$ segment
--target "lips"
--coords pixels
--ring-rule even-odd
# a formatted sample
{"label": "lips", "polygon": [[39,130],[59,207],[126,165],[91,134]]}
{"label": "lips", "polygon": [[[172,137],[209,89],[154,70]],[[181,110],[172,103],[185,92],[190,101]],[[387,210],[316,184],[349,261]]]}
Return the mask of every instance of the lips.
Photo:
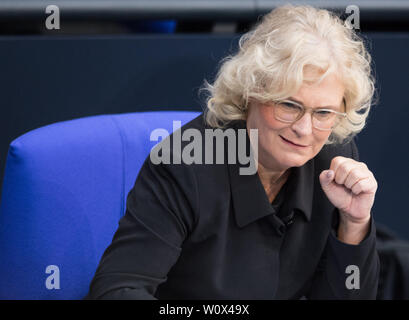
{"label": "lips", "polygon": [[292,141],[285,138],[281,136],[280,136],[282,139],[297,146],[302,147],[306,147],[306,145],[302,145],[292,142]]}

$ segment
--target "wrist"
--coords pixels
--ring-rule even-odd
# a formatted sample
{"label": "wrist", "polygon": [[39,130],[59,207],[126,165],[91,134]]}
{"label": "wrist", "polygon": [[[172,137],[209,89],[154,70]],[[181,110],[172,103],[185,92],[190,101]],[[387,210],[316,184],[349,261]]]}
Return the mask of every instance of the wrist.
{"label": "wrist", "polygon": [[340,212],[340,216],[339,223],[337,233],[337,238],[341,241],[348,244],[356,245],[360,243],[365,237],[369,231],[370,225],[370,220],[371,218],[369,214],[365,220],[356,221],[352,221],[349,219],[344,218]]}

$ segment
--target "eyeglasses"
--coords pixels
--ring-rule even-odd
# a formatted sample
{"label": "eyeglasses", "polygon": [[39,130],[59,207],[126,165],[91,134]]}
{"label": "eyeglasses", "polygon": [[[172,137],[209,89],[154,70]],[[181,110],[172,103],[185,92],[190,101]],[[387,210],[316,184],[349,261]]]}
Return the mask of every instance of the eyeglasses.
{"label": "eyeglasses", "polygon": [[[282,100],[280,101],[275,101],[273,108],[273,113],[276,120],[286,123],[294,123],[303,117],[307,110],[311,110],[312,116],[312,121],[313,127],[319,130],[327,131],[331,130],[339,124],[343,118],[347,117],[347,113],[341,112],[336,111],[331,109],[317,108],[306,107],[293,101],[289,100]],[[343,100],[344,105],[345,107],[345,100]]]}

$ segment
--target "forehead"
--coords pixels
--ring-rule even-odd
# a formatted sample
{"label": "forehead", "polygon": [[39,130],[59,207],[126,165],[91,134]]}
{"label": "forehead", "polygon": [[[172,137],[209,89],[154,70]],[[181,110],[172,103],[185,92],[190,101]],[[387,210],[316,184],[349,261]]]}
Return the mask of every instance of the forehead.
{"label": "forehead", "polygon": [[342,103],[339,105],[330,105],[314,106],[310,106],[306,105],[301,101],[300,101],[297,99],[292,97],[288,97],[290,98],[286,99],[287,102],[292,102],[296,104],[297,105],[299,105],[315,109],[332,109],[336,111],[342,111],[343,107],[343,103]]}
{"label": "forehead", "polygon": [[331,73],[320,82],[312,84],[303,83],[296,94],[292,95],[290,100],[298,102],[304,105],[309,107],[320,108],[324,108],[332,107],[338,109],[342,108],[342,105],[345,89],[344,85],[340,79]]}

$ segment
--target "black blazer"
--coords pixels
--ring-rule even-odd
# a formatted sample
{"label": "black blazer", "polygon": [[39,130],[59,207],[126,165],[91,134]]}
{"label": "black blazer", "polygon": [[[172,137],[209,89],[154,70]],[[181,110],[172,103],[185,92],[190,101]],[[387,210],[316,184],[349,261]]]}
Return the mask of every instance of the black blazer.
{"label": "black blazer", "polygon": [[[354,141],[343,145],[324,146],[318,155],[300,167],[292,167],[290,176],[271,205],[258,175],[239,175],[240,164],[227,164],[227,150],[224,164],[154,164],[147,158],[127,199],[126,213],[120,221],[111,245],[106,249],[91,284],[87,298],[126,299],[297,299],[305,297],[311,299],[375,299],[378,282],[379,260],[375,245],[375,225],[372,219],[370,230],[360,245],[350,245],[343,243],[336,238],[338,212],[327,199],[320,185],[319,174],[329,168],[332,158],[338,155],[358,159],[358,152]],[[352,289],[347,288],[349,264],[359,267],[359,284]],[[182,132],[194,127],[204,135],[205,125],[202,114],[181,128]],[[229,126],[235,130],[245,127],[245,121],[235,121]],[[189,143],[182,141],[182,150]],[[203,143],[202,152],[208,151]],[[174,134],[168,138],[173,143]]]}

